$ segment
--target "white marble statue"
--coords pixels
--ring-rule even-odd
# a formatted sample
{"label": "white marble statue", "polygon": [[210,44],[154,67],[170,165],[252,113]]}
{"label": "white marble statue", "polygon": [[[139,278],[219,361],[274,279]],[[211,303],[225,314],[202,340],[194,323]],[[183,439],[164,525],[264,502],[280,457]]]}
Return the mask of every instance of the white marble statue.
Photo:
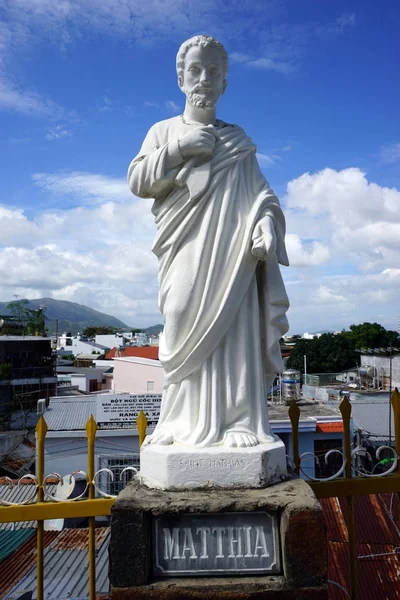
{"label": "white marble statue", "polygon": [[153,211],[158,231],[153,250],[159,261],[159,304],[166,323],[158,351],[165,378],[160,419],[154,433],[145,440],[147,444],[179,444],[192,447],[222,446],[247,447],[274,441],[270,430],[266,397],[275,374],[282,369],[279,339],[287,330],[288,301],[278,264],[289,265],[284,243],[285,221],[278,200],[260,171],[254,143],[239,126],[230,124],[216,118],[217,101],[226,89],[228,59],[224,46],[209,36],[195,36],[182,44],[177,56],[178,85],[187,97],[184,114],[158,123],[150,129],[137,156],[130,165],[128,176],[131,192],[142,198],[154,198]]}

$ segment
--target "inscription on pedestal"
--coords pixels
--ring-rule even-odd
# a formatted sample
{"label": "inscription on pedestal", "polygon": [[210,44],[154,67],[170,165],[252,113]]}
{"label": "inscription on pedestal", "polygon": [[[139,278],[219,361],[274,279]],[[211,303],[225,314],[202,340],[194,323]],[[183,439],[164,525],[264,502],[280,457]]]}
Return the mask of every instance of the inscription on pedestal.
{"label": "inscription on pedestal", "polygon": [[276,574],[280,572],[280,559],[278,528],[278,521],[275,513],[261,512],[241,513],[167,515],[153,518],[153,575],[158,576],[171,576],[219,574],[224,573],[249,573]]}

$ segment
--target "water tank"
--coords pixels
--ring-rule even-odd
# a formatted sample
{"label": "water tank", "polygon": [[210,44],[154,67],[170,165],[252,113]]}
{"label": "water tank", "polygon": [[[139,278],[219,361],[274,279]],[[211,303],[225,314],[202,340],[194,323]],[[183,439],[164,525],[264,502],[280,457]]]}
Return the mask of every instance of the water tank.
{"label": "water tank", "polygon": [[376,369],[372,366],[363,366],[365,367],[360,367],[359,372],[360,376],[368,377],[372,378],[374,377],[376,373]]}
{"label": "water tank", "polygon": [[285,403],[289,405],[293,400],[298,401],[300,398],[300,390],[301,376],[300,371],[293,369],[288,369],[283,371],[282,376],[282,392]]}

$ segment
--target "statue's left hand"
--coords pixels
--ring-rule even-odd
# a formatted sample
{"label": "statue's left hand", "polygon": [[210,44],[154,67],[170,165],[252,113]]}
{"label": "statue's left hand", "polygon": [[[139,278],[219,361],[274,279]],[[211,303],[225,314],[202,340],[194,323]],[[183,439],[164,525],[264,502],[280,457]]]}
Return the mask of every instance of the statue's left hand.
{"label": "statue's left hand", "polygon": [[252,239],[253,237],[253,242],[251,251],[253,255],[261,260],[265,260],[270,256],[276,252],[277,246],[277,241],[274,223],[273,219],[269,216],[265,216],[257,223],[254,229]]}

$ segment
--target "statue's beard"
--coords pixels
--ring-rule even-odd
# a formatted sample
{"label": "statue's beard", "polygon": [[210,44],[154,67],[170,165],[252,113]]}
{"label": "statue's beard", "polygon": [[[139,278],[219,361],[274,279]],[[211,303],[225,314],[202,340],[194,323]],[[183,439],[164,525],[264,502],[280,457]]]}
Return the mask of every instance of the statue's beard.
{"label": "statue's beard", "polygon": [[196,107],[197,108],[211,108],[215,107],[216,103],[215,99],[209,98],[205,98],[204,95],[193,92],[189,92],[187,95],[188,100],[192,106]]}

